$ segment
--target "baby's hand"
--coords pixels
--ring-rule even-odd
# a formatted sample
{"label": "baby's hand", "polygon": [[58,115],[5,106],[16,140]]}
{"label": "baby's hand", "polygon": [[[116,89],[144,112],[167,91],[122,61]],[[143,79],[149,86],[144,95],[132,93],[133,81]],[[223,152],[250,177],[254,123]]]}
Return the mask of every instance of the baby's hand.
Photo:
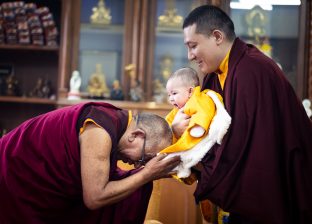
{"label": "baby's hand", "polygon": [[205,129],[198,125],[195,125],[195,126],[191,128],[190,133],[191,136],[197,138],[199,138],[203,136],[205,132]]}
{"label": "baby's hand", "polygon": [[184,113],[184,108],[181,108],[177,113],[174,118],[173,122],[172,123],[172,129],[174,134],[176,138],[180,138],[183,133],[187,128],[189,124],[190,120],[191,117],[188,115]]}

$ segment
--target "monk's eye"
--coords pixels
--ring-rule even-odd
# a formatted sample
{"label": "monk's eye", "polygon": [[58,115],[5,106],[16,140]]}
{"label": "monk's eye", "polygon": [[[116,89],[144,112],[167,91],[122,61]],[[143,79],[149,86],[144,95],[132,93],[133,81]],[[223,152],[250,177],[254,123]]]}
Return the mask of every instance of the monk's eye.
{"label": "monk's eye", "polygon": [[189,49],[195,49],[197,45],[195,44],[189,44],[188,48],[189,46]]}

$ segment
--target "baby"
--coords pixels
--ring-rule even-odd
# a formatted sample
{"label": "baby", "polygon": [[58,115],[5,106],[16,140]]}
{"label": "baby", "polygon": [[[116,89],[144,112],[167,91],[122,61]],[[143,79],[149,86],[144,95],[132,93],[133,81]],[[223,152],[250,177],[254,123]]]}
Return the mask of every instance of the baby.
{"label": "baby", "polygon": [[182,163],[176,168],[178,178],[187,178],[190,174],[190,168],[198,163],[215,143],[221,144],[222,138],[226,133],[231,121],[230,117],[224,108],[222,101],[222,97],[216,92],[209,90],[200,90],[198,75],[194,69],[190,68],[182,68],[173,73],[169,78],[166,87],[168,94],[169,101],[174,107],[170,113],[166,117],[167,122],[171,125],[177,112],[182,109],[184,113],[191,116],[190,122],[187,128],[179,139],[174,139],[174,144],[164,149],[159,153],[167,153],[169,157],[176,155],[180,155]]}

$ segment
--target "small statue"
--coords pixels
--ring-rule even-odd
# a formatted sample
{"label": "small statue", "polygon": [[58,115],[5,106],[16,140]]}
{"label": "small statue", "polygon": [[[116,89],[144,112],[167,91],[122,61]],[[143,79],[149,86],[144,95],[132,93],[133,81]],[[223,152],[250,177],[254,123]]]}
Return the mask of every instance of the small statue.
{"label": "small statue", "polygon": [[159,79],[155,79],[153,82],[153,87],[154,87],[153,91],[154,91],[153,97],[155,102],[158,103],[163,103],[167,101],[167,92],[163,84]]}
{"label": "small statue", "polygon": [[304,99],[302,102],[303,105],[308,117],[311,118],[312,118],[312,114],[311,101],[308,99]]}
{"label": "small statue", "polygon": [[41,77],[37,79],[36,84],[32,91],[29,94],[30,97],[36,97],[43,98],[43,91],[42,93],[43,85],[43,80],[44,82],[43,77],[42,79]]}
{"label": "small statue", "polygon": [[19,83],[14,74],[10,74],[6,80],[6,95],[9,96],[18,96],[19,94],[19,87],[18,85]]}
{"label": "small statue", "polygon": [[71,100],[76,100],[81,99],[80,95],[81,79],[79,71],[75,70],[76,71],[73,71],[70,81],[70,90],[68,94],[68,99]]}
{"label": "small statue", "polygon": [[129,65],[125,67],[125,69],[128,73],[130,77],[130,90],[129,94],[130,96],[130,100],[133,101],[137,102],[145,100],[144,99],[144,94],[140,84],[140,81],[136,78],[135,71],[135,65],[133,64],[129,64]]}
{"label": "small statue", "polygon": [[144,99],[144,94],[142,88],[140,86],[140,81],[138,80],[136,80],[136,82],[135,86],[130,88],[130,94],[129,92],[130,98],[130,100],[133,101],[137,102],[145,100]]}
{"label": "small statue", "polygon": [[164,14],[159,16],[158,19],[158,26],[162,27],[177,28],[181,27],[183,22],[183,17],[179,15],[178,16],[177,9],[175,6],[175,2],[172,0],[167,0],[166,2],[166,6]]}
{"label": "small statue", "polygon": [[102,71],[102,65],[100,64],[96,64],[96,71],[95,73],[91,75],[87,89],[89,94],[91,98],[96,98],[100,99],[107,98],[109,97],[110,91],[106,84],[105,74]]}
{"label": "small statue", "polygon": [[161,74],[164,81],[167,82],[167,81],[169,77],[172,73],[173,67],[173,60],[172,56],[168,55],[164,55],[161,59],[160,64],[161,70]]}
{"label": "small statue", "polygon": [[110,98],[113,100],[124,100],[124,96],[122,90],[120,86],[120,82],[118,80],[114,80],[113,84],[113,88],[110,93]]}
{"label": "small statue", "polygon": [[111,23],[111,18],[112,18],[110,14],[110,9],[106,8],[104,0],[99,0],[98,5],[97,7],[93,7],[92,10],[93,12],[91,16],[90,17],[90,22],[93,24],[101,24],[106,25]]}
{"label": "small statue", "polygon": [[46,98],[52,99],[54,98],[53,95],[51,81],[46,79],[47,80],[44,80],[42,88],[42,92],[43,96],[41,97]]}

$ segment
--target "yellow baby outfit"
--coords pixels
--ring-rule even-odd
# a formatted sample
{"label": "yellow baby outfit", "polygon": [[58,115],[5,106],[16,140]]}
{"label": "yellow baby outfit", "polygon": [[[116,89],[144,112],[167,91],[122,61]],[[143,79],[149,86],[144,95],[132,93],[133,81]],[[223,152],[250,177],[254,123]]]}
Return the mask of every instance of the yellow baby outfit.
{"label": "yellow baby outfit", "polygon": [[[211,97],[206,94],[209,91],[207,90],[200,91],[200,86],[196,86],[192,95],[185,105],[184,109],[184,113],[191,116],[189,125],[187,129],[178,140],[174,139],[174,144],[168,147],[161,151],[161,153],[170,153],[183,151],[191,149],[194,146],[203,138],[207,135],[209,128],[211,122],[216,112],[216,108],[215,104],[211,98]],[[204,128],[205,132],[203,136],[198,138],[190,136],[190,131],[196,124]],[[174,118],[178,111],[175,107],[166,117],[167,121],[171,127]],[[218,97],[222,103],[222,98],[219,94],[215,93]]]}

